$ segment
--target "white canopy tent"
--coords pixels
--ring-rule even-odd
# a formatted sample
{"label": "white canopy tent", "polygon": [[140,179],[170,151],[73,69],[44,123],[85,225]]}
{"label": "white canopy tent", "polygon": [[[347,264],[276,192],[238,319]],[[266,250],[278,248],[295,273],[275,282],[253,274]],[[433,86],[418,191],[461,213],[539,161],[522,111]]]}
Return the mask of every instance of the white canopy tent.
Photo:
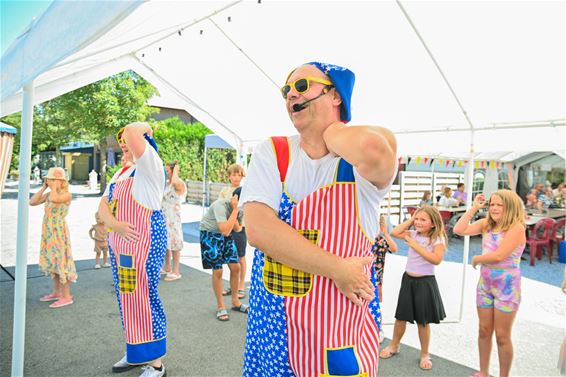
{"label": "white canopy tent", "polygon": [[[33,105],[125,70],[134,70],[157,87],[161,93],[178,98],[186,110],[243,154],[259,141],[270,135],[294,133],[277,90],[291,68],[313,59],[348,66],[358,75],[352,102],[353,124],[376,124],[386,126],[398,134],[399,154],[443,154],[477,152],[564,150],[566,101],[565,2],[416,2],[322,1],[300,2],[268,1],[129,1],[100,3],[93,1],[71,2],[56,1],[14,43],[1,58],[1,116],[23,110],[20,157],[20,172],[29,171]],[[26,201],[19,201],[19,211],[12,375],[20,375],[23,370],[23,332],[25,324],[25,292],[28,210]],[[20,199],[29,196],[29,175],[21,174]]]}

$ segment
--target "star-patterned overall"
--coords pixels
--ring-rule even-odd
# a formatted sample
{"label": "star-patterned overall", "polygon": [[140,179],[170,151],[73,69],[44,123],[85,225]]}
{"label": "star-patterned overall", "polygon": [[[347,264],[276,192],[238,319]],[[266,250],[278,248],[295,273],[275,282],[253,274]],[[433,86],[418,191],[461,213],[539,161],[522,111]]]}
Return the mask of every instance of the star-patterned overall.
{"label": "star-patterned overall", "polygon": [[132,185],[134,181],[135,169],[129,177],[111,184],[109,192],[109,203],[113,213],[118,221],[124,221],[133,225],[140,236],[137,242],[129,242],[115,232],[110,232],[108,237],[111,263],[117,297],[126,339],[127,362],[131,364],[143,364],[166,355],[166,318],[157,288],[160,278],[160,272],[165,256],[167,241],[166,224],[161,210],[153,210],[143,206],[132,196]]}
{"label": "star-patterned overall", "polygon": [[[377,322],[380,317],[375,270],[371,264],[365,268],[375,288],[376,298],[359,306],[355,305],[341,293],[330,279],[296,270],[278,263],[256,248],[254,256],[250,294],[250,303],[243,372],[244,376],[377,376],[379,347]],[[320,188],[297,203],[286,193],[284,185],[279,210],[280,218],[318,246],[341,257],[370,256],[372,243],[360,227],[357,210],[356,187],[352,166],[341,158],[338,164],[334,183]],[[283,183],[285,179],[288,156],[286,138],[272,138]]]}

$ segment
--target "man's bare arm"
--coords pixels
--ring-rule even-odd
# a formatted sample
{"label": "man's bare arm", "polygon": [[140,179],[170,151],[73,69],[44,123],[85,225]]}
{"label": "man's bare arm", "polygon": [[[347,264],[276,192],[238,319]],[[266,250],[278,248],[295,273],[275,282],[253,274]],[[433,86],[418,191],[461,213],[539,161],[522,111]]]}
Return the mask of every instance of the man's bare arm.
{"label": "man's bare arm", "polygon": [[360,175],[368,180],[380,189],[385,188],[393,178],[396,160],[396,152],[397,146],[395,136],[387,129],[381,127],[369,126],[347,126],[340,122],[336,122],[329,126],[324,132],[323,137],[328,149],[355,166]]}

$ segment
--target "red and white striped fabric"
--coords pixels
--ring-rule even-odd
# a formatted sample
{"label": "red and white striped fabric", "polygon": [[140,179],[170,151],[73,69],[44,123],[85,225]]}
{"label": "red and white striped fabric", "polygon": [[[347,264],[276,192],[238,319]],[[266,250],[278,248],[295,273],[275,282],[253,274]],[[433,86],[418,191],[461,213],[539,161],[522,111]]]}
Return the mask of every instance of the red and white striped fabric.
{"label": "red and white striped fabric", "polygon": [[151,243],[150,224],[152,210],[143,206],[136,201],[131,194],[133,178],[128,178],[116,182],[112,197],[118,203],[116,216],[117,220],[127,222],[134,226],[139,235],[138,242],[129,242],[114,232],[109,232],[109,241],[111,248],[114,252],[118,266],[120,262],[120,254],[132,255],[132,268],[136,268],[136,289],[131,293],[120,293],[120,299],[127,344],[145,343],[153,340],[152,314],[149,299],[149,285],[148,278],[145,268]]}
{"label": "red and white striped fabric", "polygon": [[[366,301],[363,306],[356,306],[338,290],[335,284],[327,278],[313,275],[312,291],[305,297],[285,297],[289,355],[289,359],[292,370],[298,376],[317,376],[325,372],[324,349],[354,346],[359,360],[360,371],[370,376],[377,376],[379,346],[378,341],[378,328]],[[298,203],[292,213],[292,227],[303,230],[316,229],[320,230],[318,246],[341,257],[362,257],[371,255],[371,241],[364,233],[359,224],[356,203],[356,187],[353,182],[334,184],[317,190]],[[371,265],[367,265],[367,272],[369,277]]]}

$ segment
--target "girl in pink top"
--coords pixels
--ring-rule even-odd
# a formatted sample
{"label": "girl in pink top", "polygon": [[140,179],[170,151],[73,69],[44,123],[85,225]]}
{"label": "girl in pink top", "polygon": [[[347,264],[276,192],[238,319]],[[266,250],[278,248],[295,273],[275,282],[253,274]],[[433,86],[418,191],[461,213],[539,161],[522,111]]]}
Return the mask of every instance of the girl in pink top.
{"label": "girl in pink top", "polygon": [[454,228],[454,232],[460,235],[475,235],[482,234],[482,255],[473,256],[472,263],[474,268],[481,263],[480,277],[477,289],[477,308],[479,320],[479,328],[478,343],[480,363],[480,371],[474,374],[474,377],[482,377],[489,376],[489,361],[491,352],[493,332],[495,331],[499,357],[500,376],[509,376],[513,354],[511,338],[512,327],[520,302],[520,259],[526,243],[524,219],[525,215],[522,199],[511,190],[500,190],[493,193],[489,201],[489,208],[487,217],[470,224],[470,221],[478,210],[486,205],[484,194],[477,195],[471,208],[459,219]]}
{"label": "girl in pink top", "polygon": [[[384,359],[390,358],[399,352],[400,343],[405,331],[407,322],[417,322],[419,338],[421,345],[419,367],[424,370],[432,370],[432,362],[428,351],[430,340],[430,323],[438,323],[446,316],[437,283],[434,274],[434,266],[441,263],[446,246],[446,237],[443,220],[437,209],[431,206],[425,206],[418,209],[412,218],[395,227],[391,234],[394,238],[404,239],[409,247],[406,270],[403,276],[396,311],[393,338],[390,344],[380,352],[380,357]],[[409,230],[410,226],[414,226],[414,230]]]}

